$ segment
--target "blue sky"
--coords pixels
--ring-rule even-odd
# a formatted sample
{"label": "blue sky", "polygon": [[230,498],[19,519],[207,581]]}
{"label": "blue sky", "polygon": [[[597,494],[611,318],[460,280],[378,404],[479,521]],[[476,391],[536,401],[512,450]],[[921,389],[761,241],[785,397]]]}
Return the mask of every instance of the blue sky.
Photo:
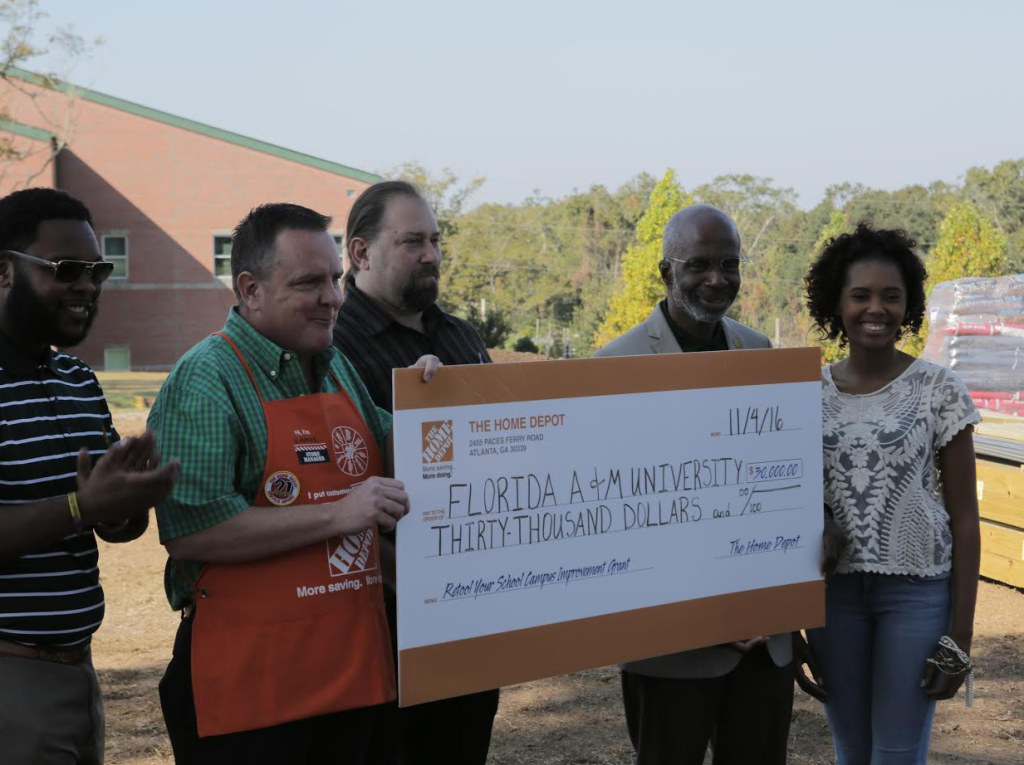
{"label": "blue sky", "polygon": [[[52,23],[71,24],[85,37],[103,36],[104,44],[72,70],[70,79],[84,86],[361,169],[377,171],[415,160],[436,172],[448,166],[460,177],[487,176],[474,201],[517,202],[534,192],[554,198],[598,183],[615,188],[642,170],[659,175],[671,166],[687,188],[727,173],[752,173],[797,190],[801,207],[813,206],[830,184],[849,181],[886,189],[936,180],[955,181],[969,167],[1024,156],[1024,3],[1014,0],[902,0],[734,2],[627,2],[540,0],[454,2],[263,0],[136,0],[40,0]],[[35,60],[28,68],[55,70],[61,61]]]}

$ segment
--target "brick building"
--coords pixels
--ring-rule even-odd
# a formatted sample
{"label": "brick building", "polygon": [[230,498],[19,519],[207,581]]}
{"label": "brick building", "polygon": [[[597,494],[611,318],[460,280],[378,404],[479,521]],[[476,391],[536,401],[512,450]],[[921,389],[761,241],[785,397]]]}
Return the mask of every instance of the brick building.
{"label": "brick building", "polygon": [[102,252],[118,266],[105,286],[98,316],[88,339],[73,351],[97,370],[167,369],[195,342],[221,326],[234,297],[230,284],[230,230],[254,205],[283,200],[304,205],[334,217],[333,232],[340,245],[345,221],[353,201],[377,176],[66,83],[50,81],[23,70],[11,69],[0,83],[4,113],[0,128],[9,148],[0,179],[0,195],[28,186],[49,186],[64,189],[90,206]]}

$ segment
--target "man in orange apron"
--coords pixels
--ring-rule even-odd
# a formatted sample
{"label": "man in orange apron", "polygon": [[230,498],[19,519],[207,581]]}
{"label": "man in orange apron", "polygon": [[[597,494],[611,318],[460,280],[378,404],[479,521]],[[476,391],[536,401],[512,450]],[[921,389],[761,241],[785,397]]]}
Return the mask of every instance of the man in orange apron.
{"label": "man in orange apron", "polygon": [[[200,342],[181,358],[162,388],[149,418],[164,456],[182,462],[180,484],[157,512],[161,536],[170,556],[165,577],[171,607],[184,611],[172,658],[160,686],[161,704],[178,763],[247,763],[362,762],[370,759],[373,727],[380,705],[394,698],[394,670],[382,600],[378,529],[390,530],[410,507],[402,482],[382,476],[390,415],[374,406],[348,361],[331,347],[332,330],[340,303],[341,262],[326,216],[296,205],[272,204],[254,209],[236,228],[232,242],[232,279],[238,301],[222,330]],[[438,362],[420,359],[427,380]]]}

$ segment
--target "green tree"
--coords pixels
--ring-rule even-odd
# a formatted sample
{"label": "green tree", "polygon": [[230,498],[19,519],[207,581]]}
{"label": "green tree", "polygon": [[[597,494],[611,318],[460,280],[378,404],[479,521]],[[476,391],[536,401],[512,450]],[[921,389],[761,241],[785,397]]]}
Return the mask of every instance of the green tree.
{"label": "green tree", "polygon": [[540,349],[532,339],[530,336],[523,335],[515,340],[512,350],[516,352],[534,353],[535,354],[539,353]]}
{"label": "green tree", "polygon": [[425,168],[417,162],[408,161],[381,173],[384,177],[407,181],[415,185],[428,201],[437,219],[443,238],[452,235],[457,230],[457,221],[467,201],[486,181],[486,177],[476,177],[465,183],[461,183],[456,175],[448,168],[444,168],[440,175],[433,175]]}
{"label": "green tree", "polygon": [[[993,277],[1008,274],[1007,237],[991,221],[981,215],[973,204],[965,201],[957,204],[951,209],[941,224],[939,238],[927,261],[928,275],[926,293],[930,295],[932,287],[938,283],[966,277]],[[919,334],[907,337],[903,345],[903,350],[919,357],[923,350],[928,331],[927,318]]]}
{"label": "green tree", "polygon": [[729,215],[738,228],[745,255],[752,261],[758,259],[767,241],[767,234],[782,220],[795,211],[795,192],[789,188],[779,188],[772,185],[772,179],[753,176],[748,174],[730,174],[716,177],[711,183],[700,186],[693,193],[694,201],[714,206]]}
{"label": "green tree", "polygon": [[918,184],[891,191],[864,189],[850,198],[843,207],[848,220],[855,223],[866,222],[880,229],[901,229],[906,231],[916,240],[923,251],[929,250],[936,242],[939,226],[946,210],[937,206],[929,190]]}
{"label": "green tree", "polygon": [[[829,364],[838,361],[845,355],[838,342],[826,337],[822,337],[820,332],[814,325],[806,306],[802,305],[800,311],[800,323],[806,327],[805,337],[812,338],[821,347],[823,364]],[[812,248],[810,257],[807,261],[808,267],[823,249],[828,241],[842,234],[850,231],[852,227],[848,215],[842,210],[833,210],[828,222],[822,229],[817,240]]]}
{"label": "green tree", "polygon": [[828,241],[837,237],[844,233],[850,232],[851,228],[850,218],[844,210],[833,210],[830,215],[828,221],[822,228],[817,238],[812,246],[808,265],[817,257],[824,248]]}
{"label": "green tree", "polygon": [[516,335],[527,334],[547,353],[557,344],[563,349],[569,344],[574,353],[589,352],[594,331],[604,312],[614,282],[620,256],[633,239],[637,222],[644,212],[654,180],[643,173],[613,192],[599,186],[558,199],[531,197],[516,205],[484,204],[459,216],[455,233],[443,244],[442,272],[444,283],[442,298],[449,309],[463,314],[485,297],[489,306],[504,312]]}
{"label": "green tree", "polygon": [[803,256],[813,237],[803,246],[800,242],[800,229],[804,215],[795,207],[795,194],[792,189],[775,187],[770,179],[747,175],[723,175],[693,191],[695,201],[712,205],[728,214],[737,225],[747,261],[743,269],[743,285],[729,314],[744,323],[771,334],[777,325],[782,335],[783,324],[789,325],[796,312],[790,304],[795,300],[793,285],[799,282]]}
{"label": "green tree", "polygon": [[1012,272],[1024,271],[1024,159],[1001,161],[990,170],[982,167],[971,167],[966,174],[964,188],[966,195],[977,207],[980,213],[991,220],[1007,237],[1007,256]]}
{"label": "green tree", "polygon": [[485,298],[489,307],[502,312],[517,333],[526,332],[539,338],[538,324],[562,326],[571,322],[575,290],[571,277],[579,261],[579,255],[565,240],[574,232],[564,230],[560,224],[558,211],[549,200],[530,198],[520,205],[485,204],[458,218],[458,230],[443,246],[442,274],[444,279],[443,300],[454,311],[464,313]]}
{"label": "green tree", "polygon": [[647,208],[656,179],[643,172],[612,193],[599,186],[591,188],[587,193],[574,195],[566,200],[566,222],[573,221],[578,235],[572,245],[580,255],[577,268],[571,277],[576,297],[570,331],[579,352],[589,354],[593,349],[595,335],[601,323],[616,285],[621,255],[635,239],[637,224]]}
{"label": "green tree", "polygon": [[1000,276],[1006,274],[1008,270],[1006,235],[989,220],[981,215],[976,207],[970,202],[963,202],[953,207],[942,222],[939,238],[928,259],[929,281],[928,291],[939,282],[970,276]]}
{"label": "green tree", "polygon": [[635,242],[623,254],[621,262],[621,281],[610,299],[607,312],[594,338],[594,346],[604,345],[645,319],[659,299],[664,296],[664,286],[661,280],[658,265],[662,258],[662,237],[665,226],[673,215],[694,201],[678,184],[673,170],[669,169],[652,190],[647,208],[637,225]]}
{"label": "green tree", "polygon": [[483,316],[476,306],[471,306],[465,317],[466,321],[474,327],[487,348],[498,348],[503,346],[511,333],[511,329],[504,315],[501,311],[490,309]]}

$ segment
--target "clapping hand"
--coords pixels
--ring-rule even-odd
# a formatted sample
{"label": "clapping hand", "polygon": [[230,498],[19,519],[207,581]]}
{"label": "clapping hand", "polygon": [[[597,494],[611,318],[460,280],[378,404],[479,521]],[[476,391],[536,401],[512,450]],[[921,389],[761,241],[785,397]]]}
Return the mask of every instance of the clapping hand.
{"label": "clapping hand", "polygon": [[78,500],[84,524],[88,526],[99,524],[114,526],[143,513],[166,498],[177,479],[180,467],[177,460],[171,460],[161,467],[153,433],[147,430],[141,436],[125,438],[115,444],[93,465],[88,449],[83,448],[78,454],[77,471]]}

